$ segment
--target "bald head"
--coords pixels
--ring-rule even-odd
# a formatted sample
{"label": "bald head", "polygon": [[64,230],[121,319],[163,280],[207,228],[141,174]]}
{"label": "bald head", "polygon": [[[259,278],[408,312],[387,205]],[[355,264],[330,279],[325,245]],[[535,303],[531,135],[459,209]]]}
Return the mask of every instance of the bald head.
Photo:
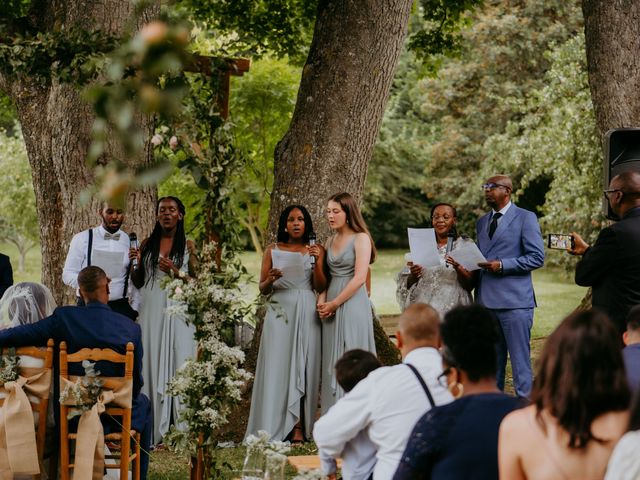
{"label": "bald head", "polygon": [[499,185],[502,185],[509,188],[509,190],[513,191],[512,181],[510,177],[505,175],[500,174],[492,177],[488,179],[487,183],[495,183]]}
{"label": "bald head", "polygon": [[608,195],[609,203],[613,211],[621,218],[629,209],[640,206],[640,172],[632,171],[628,171],[615,176],[611,181],[609,187],[611,191]]}
{"label": "bald head", "polygon": [[399,318],[398,324],[399,330],[397,334],[399,346],[404,357],[410,351],[416,348],[423,347],[432,347],[437,348],[439,344],[440,319],[437,311],[429,305],[420,303],[409,305]]}

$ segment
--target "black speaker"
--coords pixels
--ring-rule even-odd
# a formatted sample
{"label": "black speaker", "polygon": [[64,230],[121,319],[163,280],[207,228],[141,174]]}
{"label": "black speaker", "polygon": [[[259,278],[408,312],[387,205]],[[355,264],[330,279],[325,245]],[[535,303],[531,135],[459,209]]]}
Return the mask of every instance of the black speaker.
{"label": "black speaker", "polygon": [[[612,129],[605,134],[605,142],[604,149],[605,153],[604,172],[604,188],[607,189],[612,178],[621,173],[628,171],[636,171],[640,172],[640,128],[624,128]],[[608,201],[604,197],[603,202],[603,211],[607,218],[614,220],[618,220],[618,218],[610,208]]]}

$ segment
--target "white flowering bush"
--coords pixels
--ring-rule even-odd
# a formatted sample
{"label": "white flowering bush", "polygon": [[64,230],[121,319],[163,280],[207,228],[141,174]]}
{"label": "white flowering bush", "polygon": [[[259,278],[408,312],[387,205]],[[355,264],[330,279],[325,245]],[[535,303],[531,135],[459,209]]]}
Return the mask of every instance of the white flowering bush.
{"label": "white flowering bush", "polygon": [[226,266],[226,270],[219,269],[216,262],[216,244],[210,243],[205,246],[200,256],[200,272],[197,278],[184,282],[179,279],[171,279],[164,285],[174,304],[169,307],[174,313],[183,314],[187,322],[195,327],[195,336],[198,343],[198,354],[197,359],[187,361],[176,374],[169,385],[169,394],[180,397],[184,406],[177,423],[182,424],[180,429],[173,428],[164,440],[175,450],[195,456],[199,446],[203,446],[206,450],[217,443],[214,438],[215,430],[227,423],[231,407],[241,399],[242,389],[251,376],[241,367],[244,361],[244,353],[240,348],[233,346],[235,325],[243,321],[252,312],[252,306],[244,301],[237,286],[239,275],[233,263]]}

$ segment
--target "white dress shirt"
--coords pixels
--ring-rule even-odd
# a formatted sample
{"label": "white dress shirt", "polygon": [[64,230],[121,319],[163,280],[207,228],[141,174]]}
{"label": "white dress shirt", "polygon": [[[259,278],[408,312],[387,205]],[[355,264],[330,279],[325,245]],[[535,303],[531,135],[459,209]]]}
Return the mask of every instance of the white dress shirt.
{"label": "white dress shirt", "polygon": [[[321,459],[329,457],[338,458],[345,452],[346,443],[357,437],[360,431],[366,430],[369,438],[376,451],[376,464],[373,476],[374,480],[387,480],[393,477],[411,432],[416,423],[431,407],[425,392],[412,370],[404,364],[378,368],[372,372],[341,399],[323,416],[315,424],[313,435],[320,452]],[[447,404],[453,400],[449,391],[438,382],[437,377],[443,372],[441,356],[436,348],[417,348],[409,353],[402,362],[412,364],[419,371],[426,383],[437,405]]]}
{"label": "white dress shirt", "polygon": [[[100,226],[93,228],[93,238],[91,258],[91,265],[97,266],[103,269],[111,279],[109,300],[115,300],[123,298],[125,278],[129,264],[129,236],[120,229],[115,233],[120,235],[118,240],[104,238],[107,232],[101,224]],[[87,266],[88,229],[75,235],[72,239],[66,259],[62,275],[63,282],[67,285],[78,289],[77,277],[80,271]],[[130,282],[127,296],[133,300],[137,298],[136,294]],[[131,302],[135,311],[137,306],[137,300]]]}
{"label": "white dress shirt", "polygon": [[[375,467],[376,461],[376,447],[370,440],[366,430],[362,430],[351,440],[346,443],[341,454],[342,462],[341,473],[344,480],[368,480]],[[328,455],[326,451],[321,449],[319,453],[321,463],[321,467],[323,474],[327,475],[336,473],[337,469],[336,459]]]}

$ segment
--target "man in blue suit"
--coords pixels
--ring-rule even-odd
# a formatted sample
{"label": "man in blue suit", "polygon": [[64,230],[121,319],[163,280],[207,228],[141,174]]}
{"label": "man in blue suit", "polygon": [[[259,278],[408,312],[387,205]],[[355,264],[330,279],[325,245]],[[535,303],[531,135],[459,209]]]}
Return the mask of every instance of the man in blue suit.
{"label": "man in blue suit", "polygon": [[[57,308],[52,315],[36,323],[16,327],[0,331],[0,347],[45,346],[50,337],[56,342],[54,394],[57,403],[59,396],[59,371],[57,347],[61,341],[66,341],[68,353],[73,353],[83,348],[109,348],[121,354],[126,353],[126,344],[131,341],[134,345],[134,352],[132,428],[141,433],[141,478],[145,480],[148,467],[148,453],[150,445],[152,418],[149,399],[140,392],[143,382],[141,373],[143,356],[140,326],[134,323],[127,317],[111,310],[107,303],[109,299],[109,280],[103,270],[95,266],[89,266],[80,271],[78,278],[80,293],[86,304],[84,307],[66,306]],[[95,369],[105,376],[124,376],[124,368],[107,362],[98,362]],[[68,371],[72,375],[85,375],[81,365],[71,364]],[[115,427],[106,421],[105,432],[112,431]],[[60,415],[56,407],[56,419]]]}
{"label": "man in blue suit", "polygon": [[486,202],[493,210],[477,221],[477,240],[479,248],[488,261],[480,264],[479,282],[476,291],[476,301],[491,310],[497,319],[501,333],[501,339],[498,345],[498,388],[504,389],[505,370],[508,352],[511,359],[515,391],[519,397],[529,397],[533,380],[530,359],[530,334],[533,322],[533,309],[537,306],[533,289],[531,271],[542,266],[544,262],[544,245],[540,229],[535,214],[511,203],[512,182],[509,177],[502,175],[490,177],[483,186]]}

